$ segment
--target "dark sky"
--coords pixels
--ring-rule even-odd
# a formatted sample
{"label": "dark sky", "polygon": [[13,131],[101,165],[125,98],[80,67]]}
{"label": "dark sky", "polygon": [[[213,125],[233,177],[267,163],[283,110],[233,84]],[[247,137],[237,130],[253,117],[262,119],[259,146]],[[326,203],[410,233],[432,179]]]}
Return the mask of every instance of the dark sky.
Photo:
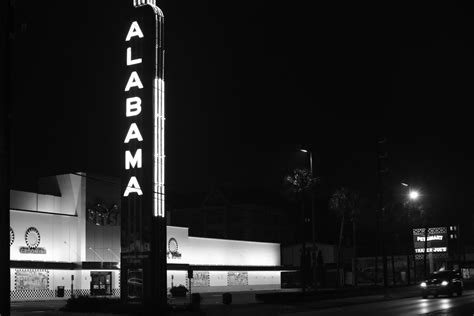
{"label": "dark sky", "polygon": [[[405,181],[421,188],[425,195],[443,211],[462,210],[469,212],[473,170],[470,132],[472,116],[468,110],[472,104],[474,17],[472,8],[453,1],[351,1],[299,2],[289,1],[194,1],[182,2],[167,0],[159,3],[166,16],[166,45],[167,179],[168,191],[206,191],[212,184],[240,187],[261,187],[278,190],[283,176],[295,161],[301,163],[306,157],[297,150],[302,145],[313,149],[316,173],[332,186],[347,184],[369,193],[373,192],[376,174],[375,140],[379,136],[386,136],[390,187]],[[14,49],[14,105],[12,114],[13,182],[16,187],[29,187],[37,175],[76,171],[86,171],[114,175],[120,172],[120,94],[118,82],[123,61],[117,57],[124,37],[119,31],[120,15],[132,0],[64,2],[35,2],[17,1],[17,23],[27,23],[26,31],[17,34]]]}

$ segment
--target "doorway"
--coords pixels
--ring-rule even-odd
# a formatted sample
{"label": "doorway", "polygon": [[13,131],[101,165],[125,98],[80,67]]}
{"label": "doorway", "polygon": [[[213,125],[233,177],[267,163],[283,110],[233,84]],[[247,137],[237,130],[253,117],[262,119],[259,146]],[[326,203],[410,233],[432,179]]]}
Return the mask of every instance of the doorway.
{"label": "doorway", "polygon": [[96,272],[92,271],[91,274],[91,281],[90,288],[91,294],[92,296],[103,295],[112,295],[112,272]]}

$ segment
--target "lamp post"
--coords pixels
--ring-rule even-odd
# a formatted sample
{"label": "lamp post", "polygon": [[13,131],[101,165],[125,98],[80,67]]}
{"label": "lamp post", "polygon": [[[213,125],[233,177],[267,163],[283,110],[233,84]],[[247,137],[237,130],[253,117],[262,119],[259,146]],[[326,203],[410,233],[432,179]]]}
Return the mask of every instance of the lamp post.
{"label": "lamp post", "polygon": [[[429,227],[428,229],[427,221],[425,216],[423,216],[424,228],[424,246],[423,259],[424,277],[427,277],[427,259],[428,231]],[[408,199],[411,201],[416,201],[420,198],[420,194],[418,190],[410,189],[409,185],[405,183],[400,183],[404,186],[408,188]]]}
{"label": "lamp post", "polygon": [[[311,191],[311,222],[313,251],[314,255],[314,259],[316,259],[316,242],[315,238],[316,234],[315,227],[315,212],[314,197],[314,193],[312,189]],[[305,153],[309,153],[310,171],[311,176],[312,180],[314,178],[313,163],[312,155],[312,151],[303,148],[299,150]],[[315,270],[313,266],[312,276],[313,274],[313,285],[316,286],[316,268]]]}

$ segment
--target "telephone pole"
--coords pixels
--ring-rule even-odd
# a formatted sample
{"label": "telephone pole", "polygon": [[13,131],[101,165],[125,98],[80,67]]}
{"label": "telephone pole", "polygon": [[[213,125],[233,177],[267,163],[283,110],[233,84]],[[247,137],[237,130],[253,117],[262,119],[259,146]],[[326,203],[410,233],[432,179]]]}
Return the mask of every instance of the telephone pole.
{"label": "telephone pole", "polygon": [[[385,248],[385,230],[384,226],[385,218],[384,195],[384,176],[388,171],[385,165],[386,165],[387,153],[385,149],[386,139],[385,137],[378,137],[376,143],[377,165],[377,196],[378,200],[377,215],[377,226],[379,241],[377,256],[381,250],[382,257],[383,277],[383,282],[384,288],[388,286],[387,256]],[[376,262],[376,281],[377,279],[377,260]]]}

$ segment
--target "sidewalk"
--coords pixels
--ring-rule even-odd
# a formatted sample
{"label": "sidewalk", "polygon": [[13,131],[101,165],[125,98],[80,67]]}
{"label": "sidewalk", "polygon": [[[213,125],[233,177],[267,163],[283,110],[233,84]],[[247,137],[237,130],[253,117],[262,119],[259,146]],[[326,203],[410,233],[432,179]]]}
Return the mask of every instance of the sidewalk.
{"label": "sidewalk", "polygon": [[[206,315],[211,316],[226,315],[265,316],[285,314],[290,314],[303,311],[358,304],[410,297],[414,297],[419,295],[418,286],[403,286],[405,287],[369,289],[372,291],[377,291],[377,293],[372,292],[370,295],[361,295],[368,289],[327,289],[319,291],[319,295],[314,293],[303,300],[286,301],[282,299],[276,302],[267,303],[263,303],[255,298],[256,292],[232,292],[232,302],[229,306],[222,303],[222,293],[201,293],[202,298],[200,312],[183,311],[185,305],[190,302],[190,297],[178,298],[171,298],[170,303],[176,306],[179,310],[170,313],[167,315]],[[110,316],[115,314],[62,312],[58,310],[65,305],[65,300],[63,305],[57,302],[57,308],[40,313],[44,316],[56,316],[60,315],[77,316],[91,315],[100,316]],[[266,291],[264,293],[283,295],[289,295],[302,294],[292,289],[284,289],[280,291]],[[12,315],[16,316],[31,315],[31,311],[19,311],[17,307],[12,309]],[[257,293],[258,294],[263,294],[264,290]]]}

